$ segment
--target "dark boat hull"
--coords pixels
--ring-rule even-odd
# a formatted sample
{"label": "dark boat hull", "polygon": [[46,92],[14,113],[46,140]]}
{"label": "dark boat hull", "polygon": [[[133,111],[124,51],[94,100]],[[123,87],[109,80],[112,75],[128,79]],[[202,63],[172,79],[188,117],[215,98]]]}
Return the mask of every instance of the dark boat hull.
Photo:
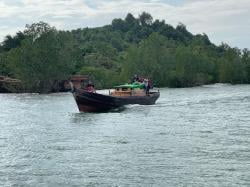
{"label": "dark boat hull", "polygon": [[121,97],[106,95],[95,93],[89,92],[82,90],[76,90],[74,93],[74,97],[78,106],[80,112],[102,112],[107,111],[124,106],[125,105],[131,104],[150,105],[155,104],[156,100],[159,98],[160,94],[159,92],[152,92],[147,96],[129,96],[125,97],[125,96]]}

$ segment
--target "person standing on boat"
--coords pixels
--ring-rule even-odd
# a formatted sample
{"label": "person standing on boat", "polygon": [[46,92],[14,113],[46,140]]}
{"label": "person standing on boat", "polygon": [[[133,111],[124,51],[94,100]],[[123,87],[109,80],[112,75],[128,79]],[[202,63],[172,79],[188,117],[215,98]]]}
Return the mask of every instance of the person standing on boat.
{"label": "person standing on boat", "polygon": [[153,89],[153,83],[151,78],[149,78],[148,81],[149,89]]}
{"label": "person standing on boat", "polygon": [[149,80],[148,79],[144,79],[143,84],[144,84],[144,88],[147,96],[148,94],[149,96],[149,91],[150,87],[149,84]]}
{"label": "person standing on boat", "polygon": [[132,79],[132,83],[139,82],[139,77],[136,73]]}

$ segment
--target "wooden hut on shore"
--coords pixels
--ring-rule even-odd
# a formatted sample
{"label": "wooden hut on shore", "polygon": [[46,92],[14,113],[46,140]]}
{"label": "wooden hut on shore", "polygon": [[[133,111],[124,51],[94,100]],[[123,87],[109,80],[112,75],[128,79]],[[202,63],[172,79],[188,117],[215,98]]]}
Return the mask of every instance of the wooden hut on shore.
{"label": "wooden hut on shore", "polygon": [[89,80],[89,76],[87,75],[73,75],[68,79],[70,80],[67,80],[63,81],[63,87],[62,85],[60,91],[69,91],[73,88],[70,87],[72,86],[71,83],[73,83],[74,87],[77,89],[84,87],[88,82]]}
{"label": "wooden hut on shore", "polygon": [[21,80],[12,78],[5,76],[0,76],[0,93],[17,93],[22,91],[22,84]]}
{"label": "wooden hut on shore", "polygon": [[73,75],[70,79],[70,80],[73,84],[76,89],[79,89],[85,86],[89,80],[89,76],[87,75]]}
{"label": "wooden hut on shore", "polygon": [[[78,89],[83,87],[87,84],[89,80],[89,76],[87,75],[73,75],[68,79],[70,80],[65,80],[58,83],[57,82],[56,88],[51,92],[61,92],[70,91],[71,89],[71,83],[69,82],[72,82],[75,88]],[[23,87],[22,81],[18,79],[11,78],[6,76],[1,76],[0,74],[0,93],[20,93],[25,91]]]}

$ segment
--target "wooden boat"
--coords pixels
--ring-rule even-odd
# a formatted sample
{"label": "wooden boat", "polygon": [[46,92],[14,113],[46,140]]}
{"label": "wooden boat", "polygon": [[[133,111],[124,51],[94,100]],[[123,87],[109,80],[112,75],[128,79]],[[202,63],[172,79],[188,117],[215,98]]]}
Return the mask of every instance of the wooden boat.
{"label": "wooden boat", "polygon": [[104,112],[130,104],[151,105],[155,104],[156,100],[158,99],[160,95],[160,91],[150,91],[146,94],[145,90],[142,88],[142,84],[138,85],[132,84],[125,84],[127,85],[123,85],[115,87],[115,90],[108,95],[101,94],[85,90],[86,89],[76,89],[73,94],[79,109],[79,111],[84,112]]}

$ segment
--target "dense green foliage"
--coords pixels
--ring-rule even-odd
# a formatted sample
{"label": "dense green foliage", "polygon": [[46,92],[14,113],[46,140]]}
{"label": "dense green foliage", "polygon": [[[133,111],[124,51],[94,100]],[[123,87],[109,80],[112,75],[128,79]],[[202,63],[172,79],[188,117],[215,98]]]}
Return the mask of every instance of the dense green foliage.
{"label": "dense green foliage", "polygon": [[[74,69],[75,65],[74,51],[73,40],[71,36],[63,32],[58,32],[53,28],[49,27],[46,23],[42,22],[28,26],[24,33],[25,33],[25,39],[22,40],[20,47],[16,47],[10,50],[6,53],[2,55],[2,64],[3,68],[1,73],[6,74],[8,70],[11,75],[22,80],[25,83],[26,91],[45,92],[49,92],[53,90],[57,90],[56,86],[58,81],[63,79],[67,79]],[[38,27],[48,28],[45,30],[40,30]]]}
{"label": "dense green foliage", "polygon": [[236,84],[241,83],[250,83],[250,51],[246,49],[240,50],[237,48],[232,48],[224,43],[219,46],[212,44],[206,34],[192,35],[182,23],[175,28],[164,21],[154,20],[150,14],[143,12],[137,19],[130,12],[125,19],[114,19],[111,25],[95,28],[87,28],[70,31],[59,31],[45,23],[41,22],[27,26],[23,32],[19,32],[13,37],[8,35],[4,40],[0,46],[0,74],[7,75],[20,79],[24,82],[27,91],[46,92],[57,90],[56,86],[58,81],[64,80],[73,74],[88,74],[93,80],[98,88],[109,87],[120,83],[129,82],[131,77],[135,74],[152,78],[157,86],[182,87],[186,87],[219,82]]}

